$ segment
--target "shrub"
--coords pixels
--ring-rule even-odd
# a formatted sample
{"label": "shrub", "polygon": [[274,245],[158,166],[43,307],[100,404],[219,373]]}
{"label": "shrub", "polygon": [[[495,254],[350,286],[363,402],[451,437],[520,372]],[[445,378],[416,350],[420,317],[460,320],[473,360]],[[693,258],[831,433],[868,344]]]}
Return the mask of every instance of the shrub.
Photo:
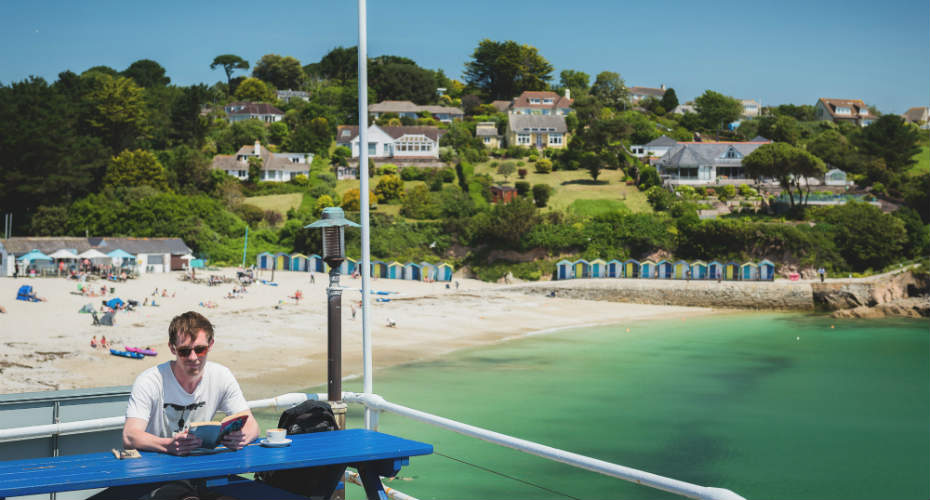
{"label": "shrub", "polygon": [[548,201],[551,195],[552,189],[549,185],[545,184],[535,184],[532,189],[533,198],[536,206],[541,208],[547,206]]}
{"label": "shrub", "polygon": [[727,185],[721,186],[718,190],[718,199],[721,201],[726,201],[731,199],[735,197],[737,191],[734,185]]}
{"label": "shrub", "polygon": [[263,218],[268,224],[268,225],[273,227],[280,223],[283,219],[282,215],[278,212],[273,210],[266,210],[263,214]]}
{"label": "shrub", "polygon": [[385,175],[380,178],[375,188],[375,193],[379,200],[383,202],[393,200],[402,197],[403,187],[403,182],[399,176],[395,175]]}
{"label": "shrub", "polygon": [[640,169],[639,182],[639,189],[643,191],[647,191],[651,188],[660,186],[661,182],[657,170],[651,166],[645,166]]}
{"label": "shrub", "polygon": [[260,208],[250,204],[243,204],[238,205],[234,210],[234,213],[242,219],[248,224],[253,227],[259,223],[263,218],[263,212]]}
{"label": "shrub", "polygon": [[552,170],[552,162],[549,158],[545,158],[537,161],[535,166],[535,170],[537,173],[546,174],[550,173]]}
{"label": "shrub", "polygon": [[522,161],[517,161],[516,164],[517,167],[522,167],[526,164]]}
{"label": "shrub", "polygon": [[528,173],[526,169],[522,168],[520,169],[518,169],[518,177],[521,179],[525,179],[527,174]]}
{"label": "shrub", "polygon": [[661,211],[668,210],[675,202],[674,196],[661,186],[651,186],[645,193],[649,202],[656,211]]}
{"label": "shrub", "polygon": [[750,197],[755,196],[758,194],[756,190],[748,185],[744,184],[740,184],[738,190],[740,195],[747,198]]}
{"label": "shrub", "polygon": [[523,181],[517,181],[514,185],[518,195],[525,196],[530,190],[530,183]]}
{"label": "shrub", "polygon": [[422,169],[418,167],[412,166],[408,166],[400,170],[400,174],[401,178],[405,181],[424,180],[426,172]]}
{"label": "shrub", "polygon": [[385,164],[377,171],[381,175],[394,175],[398,173],[398,167],[393,164]]}

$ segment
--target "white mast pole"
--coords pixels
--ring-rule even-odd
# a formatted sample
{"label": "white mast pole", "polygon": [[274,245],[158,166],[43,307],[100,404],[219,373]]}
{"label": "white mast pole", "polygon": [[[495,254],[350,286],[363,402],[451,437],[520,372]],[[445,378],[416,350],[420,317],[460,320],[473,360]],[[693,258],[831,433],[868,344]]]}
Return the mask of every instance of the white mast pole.
{"label": "white mast pole", "polygon": [[[371,275],[370,252],[369,189],[368,147],[367,136],[368,121],[367,86],[367,41],[366,0],[358,0],[358,64],[359,154],[361,246],[362,306],[363,382],[363,393],[372,395],[372,353],[370,323],[370,279]],[[371,429],[375,425],[372,420],[372,410],[366,406],[364,417],[365,429]]]}

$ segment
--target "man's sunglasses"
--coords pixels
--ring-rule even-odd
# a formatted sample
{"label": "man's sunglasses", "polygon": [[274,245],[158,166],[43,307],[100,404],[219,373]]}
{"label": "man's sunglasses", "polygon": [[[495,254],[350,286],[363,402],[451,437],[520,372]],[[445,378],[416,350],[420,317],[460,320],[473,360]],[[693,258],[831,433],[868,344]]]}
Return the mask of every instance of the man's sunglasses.
{"label": "man's sunglasses", "polygon": [[210,347],[208,344],[207,346],[185,347],[176,347],[175,349],[178,355],[184,358],[189,357],[191,350],[195,352],[197,356],[204,356]]}

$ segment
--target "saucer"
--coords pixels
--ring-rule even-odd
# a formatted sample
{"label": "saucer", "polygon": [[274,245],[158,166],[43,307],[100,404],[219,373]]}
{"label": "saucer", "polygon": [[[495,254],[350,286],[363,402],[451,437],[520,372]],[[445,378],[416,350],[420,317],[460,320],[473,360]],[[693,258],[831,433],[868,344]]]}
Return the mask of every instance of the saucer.
{"label": "saucer", "polygon": [[292,441],[291,439],[283,439],[282,441],[278,441],[272,442],[267,439],[263,439],[259,442],[261,446],[270,447],[285,447],[290,445]]}

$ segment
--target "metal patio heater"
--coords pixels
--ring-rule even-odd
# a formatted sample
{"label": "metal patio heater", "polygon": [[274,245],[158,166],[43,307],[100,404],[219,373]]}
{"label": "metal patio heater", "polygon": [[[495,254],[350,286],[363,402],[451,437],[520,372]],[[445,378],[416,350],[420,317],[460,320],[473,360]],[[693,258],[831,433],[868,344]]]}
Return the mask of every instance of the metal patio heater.
{"label": "metal patio heater", "polygon": [[341,302],[342,290],[339,284],[340,267],[345,258],[344,226],[359,227],[361,226],[345,218],[343,210],[337,207],[327,207],[323,211],[319,220],[304,227],[309,228],[322,228],[323,250],[323,259],[330,267],[329,273],[330,277],[327,293],[328,304],[327,313],[327,337],[328,353],[327,358],[328,398],[330,402],[341,402]]}

